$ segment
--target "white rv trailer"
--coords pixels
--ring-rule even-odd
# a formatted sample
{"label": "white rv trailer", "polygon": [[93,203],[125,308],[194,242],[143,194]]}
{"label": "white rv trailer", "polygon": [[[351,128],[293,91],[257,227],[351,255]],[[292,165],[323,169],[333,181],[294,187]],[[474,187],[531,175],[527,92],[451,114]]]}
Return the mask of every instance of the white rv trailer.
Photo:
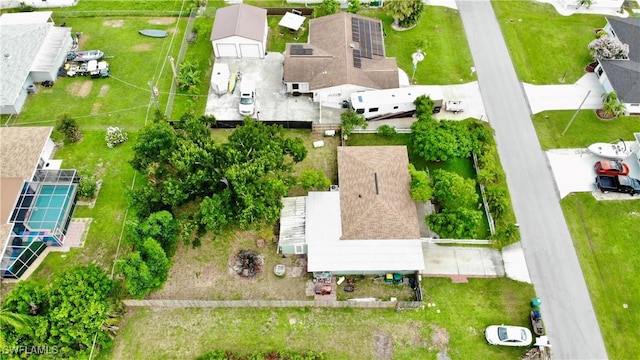
{"label": "white rv trailer", "polygon": [[431,100],[435,102],[434,113],[438,113],[443,105],[443,99],[442,92],[439,86],[425,86],[413,86],[398,88],[358,92],[352,93],[350,105],[358,114],[362,114],[367,120],[380,120],[389,118],[404,117],[412,116],[416,109],[414,103],[415,99],[422,95],[429,96]]}

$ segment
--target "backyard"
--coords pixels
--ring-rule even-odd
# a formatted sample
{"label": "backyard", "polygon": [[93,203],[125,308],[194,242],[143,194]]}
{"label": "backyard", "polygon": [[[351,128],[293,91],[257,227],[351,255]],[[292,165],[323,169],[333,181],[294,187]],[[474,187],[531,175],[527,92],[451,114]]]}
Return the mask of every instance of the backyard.
{"label": "backyard", "polygon": [[259,351],[282,350],[323,352],[330,359],[406,359],[433,358],[439,353],[445,353],[454,359],[514,359],[525,353],[526,349],[489,346],[484,338],[483,330],[487,325],[505,323],[528,326],[529,301],[534,295],[531,285],[504,279],[472,279],[466,284],[452,284],[449,279],[428,278],[423,280],[425,303],[432,304],[421,310],[405,310],[399,313],[393,310],[321,309],[304,308],[300,309],[130,309],[126,317],[126,323],[111,352],[99,355],[103,359],[150,359],[193,358],[218,348],[243,355]]}

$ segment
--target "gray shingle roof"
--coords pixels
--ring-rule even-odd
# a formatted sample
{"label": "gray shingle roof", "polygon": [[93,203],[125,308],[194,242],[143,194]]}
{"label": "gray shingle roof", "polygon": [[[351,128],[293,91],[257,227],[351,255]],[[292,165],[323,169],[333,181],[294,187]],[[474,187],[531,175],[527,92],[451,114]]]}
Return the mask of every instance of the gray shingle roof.
{"label": "gray shingle roof", "polygon": [[629,60],[600,60],[601,65],[620,100],[624,103],[640,103],[640,18],[619,18],[607,18],[617,38],[622,42],[629,45]]}

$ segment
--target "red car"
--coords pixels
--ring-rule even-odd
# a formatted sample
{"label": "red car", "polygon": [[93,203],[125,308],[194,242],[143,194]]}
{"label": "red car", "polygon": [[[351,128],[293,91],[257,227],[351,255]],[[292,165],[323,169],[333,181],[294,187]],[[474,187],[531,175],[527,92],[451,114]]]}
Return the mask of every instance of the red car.
{"label": "red car", "polygon": [[629,175],[629,169],[628,165],[622,162],[618,161],[610,160],[600,161],[596,162],[594,167],[597,174],[602,175]]}

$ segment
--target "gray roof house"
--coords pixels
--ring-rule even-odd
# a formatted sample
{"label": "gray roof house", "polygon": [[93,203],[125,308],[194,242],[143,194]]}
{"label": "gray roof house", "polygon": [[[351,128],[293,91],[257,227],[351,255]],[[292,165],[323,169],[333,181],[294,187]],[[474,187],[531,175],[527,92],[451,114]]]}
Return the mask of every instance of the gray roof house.
{"label": "gray roof house", "polygon": [[611,18],[607,18],[607,24],[604,29],[609,35],[617,38],[623,43],[629,45],[629,59],[619,60],[599,60],[599,63],[594,70],[606,92],[616,91],[621,102],[626,106],[627,114],[636,115],[640,115],[640,18],[620,18],[615,17]]}
{"label": "gray roof house", "polygon": [[268,33],[267,14],[267,10],[262,8],[243,4],[239,4],[217,9],[212,31],[210,38],[214,51],[215,58],[264,58],[266,54],[267,39]]}
{"label": "gray roof house", "polygon": [[309,38],[307,44],[287,44],[285,49],[284,70],[283,77],[287,92],[294,95],[303,94],[311,95],[314,101],[326,106],[338,108],[342,105],[342,101],[347,100],[354,91],[395,88],[399,87],[399,73],[395,58],[386,58],[382,24],[380,20],[343,12],[337,14],[311,19],[309,23]]}
{"label": "gray roof house", "polygon": [[0,127],[0,277],[17,279],[22,277],[48,246],[62,246],[75,204],[76,193],[79,180],[75,170],[60,169],[61,161],[51,159],[55,146],[50,137],[53,127]]}
{"label": "gray roof house", "polygon": [[0,15],[0,80],[0,114],[19,114],[27,98],[28,90],[36,83],[47,80],[54,81],[57,77],[58,68],[66,61],[66,57],[72,45],[71,29],[64,27],[55,27],[51,17],[52,11],[44,11],[40,12],[9,13]]}
{"label": "gray roof house", "polygon": [[[390,272],[411,273],[424,270],[425,265],[416,206],[409,193],[408,154],[405,146],[351,146],[338,148],[338,163],[339,187],[333,187],[331,191],[309,193],[303,203],[295,198],[283,201],[279,249],[284,254],[307,254],[307,272],[330,272],[334,275],[379,274]],[[293,238],[301,252],[286,252],[282,245],[289,245]],[[304,227],[299,223],[304,220]]]}

